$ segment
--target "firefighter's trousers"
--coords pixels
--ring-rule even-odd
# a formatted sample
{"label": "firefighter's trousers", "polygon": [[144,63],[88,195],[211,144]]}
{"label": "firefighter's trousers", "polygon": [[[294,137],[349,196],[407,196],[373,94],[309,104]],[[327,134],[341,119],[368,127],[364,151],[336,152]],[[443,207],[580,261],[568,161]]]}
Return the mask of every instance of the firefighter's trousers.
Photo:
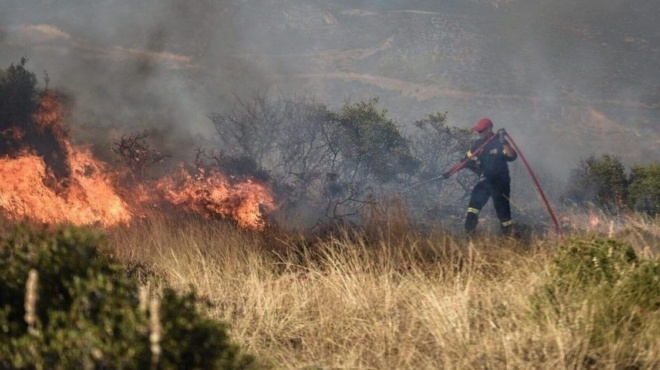
{"label": "firefighter's trousers", "polygon": [[512,227],[510,201],[510,176],[500,176],[493,178],[488,178],[482,177],[475,186],[472,191],[465,222],[465,229],[468,234],[473,234],[477,226],[479,214],[490,198],[492,197],[497,216],[501,224],[501,228],[504,235],[510,235]]}

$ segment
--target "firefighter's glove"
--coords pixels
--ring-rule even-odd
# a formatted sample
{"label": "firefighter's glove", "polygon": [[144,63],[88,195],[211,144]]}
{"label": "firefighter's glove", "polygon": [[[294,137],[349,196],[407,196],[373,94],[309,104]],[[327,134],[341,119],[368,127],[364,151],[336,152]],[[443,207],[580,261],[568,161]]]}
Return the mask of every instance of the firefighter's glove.
{"label": "firefighter's glove", "polygon": [[502,128],[497,131],[497,132],[499,136],[499,139],[501,143],[505,143],[506,139],[505,137],[506,135],[506,130],[503,128]]}
{"label": "firefighter's glove", "polygon": [[451,173],[450,172],[446,172],[442,174],[442,178],[444,179],[448,179],[451,175]]}

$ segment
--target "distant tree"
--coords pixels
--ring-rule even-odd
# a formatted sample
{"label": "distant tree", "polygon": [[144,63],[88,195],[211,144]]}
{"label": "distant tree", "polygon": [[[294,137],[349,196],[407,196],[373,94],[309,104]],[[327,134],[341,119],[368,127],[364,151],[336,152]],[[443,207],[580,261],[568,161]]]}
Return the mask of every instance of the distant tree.
{"label": "distant tree", "polygon": [[636,210],[654,216],[660,214],[660,162],[654,162],[645,166],[637,165],[632,167],[629,179],[629,186],[628,190],[629,196],[629,203]]}
{"label": "distant tree", "polygon": [[429,212],[438,211],[456,206],[457,201],[468,194],[477,177],[471,171],[460,171],[455,176],[456,181],[443,181],[439,179],[425,183],[431,179],[436,178],[462,159],[470,148],[474,140],[472,131],[469,129],[447,126],[447,112],[443,113],[438,112],[429,115],[414,123],[414,128],[409,137],[413,154],[418,160],[420,165],[411,185],[422,183],[406,193],[411,203],[425,207]]}
{"label": "distant tree", "polygon": [[571,172],[567,191],[562,196],[563,200],[579,205],[590,203],[604,210],[612,212],[618,210],[618,207],[626,203],[627,199],[627,188],[628,184],[624,166],[619,158],[606,154],[598,158],[592,155],[586,159],[581,160],[578,167]]}
{"label": "distant tree", "polygon": [[336,114],[336,122],[338,129],[335,133],[339,135],[339,140],[335,141],[337,150],[341,153],[342,160],[341,165],[343,174],[354,182],[363,182],[373,180],[382,184],[398,180],[400,176],[411,175],[416,172],[419,164],[413,156],[408,142],[401,132],[401,129],[396,122],[388,118],[386,110],[377,110],[378,99],[365,100],[351,105],[347,104]]}
{"label": "distant tree", "polygon": [[258,94],[251,102],[239,100],[229,113],[214,113],[210,115],[218,135],[218,146],[220,151],[231,157],[251,159],[258,169],[268,171],[272,180],[287,190],[285,196],[291,206],[305,201],[316,208],[324,208],[326,217],[335,218],[353,215],[371,199],[376,187],[398,182],[416,172],[417,163],[397,123],[387,117],[386,111],[377,109],[378,100],[374,99],[353,104],[346,103],[338,112],[331,111],[324,105],[305,97],[286,99],[278,97],[270,98]]}
{"label": "distant tree", "polygon": [[287,101],[282,99],[270,99],[264,94],[258,93],[250,100],[237,98],[232,110],[226,113],[211,113],[209,117],[214,125],[219,143],[220,149],[233,156],[252,158],[261,168],[271,168],[276,157],[274,154],[277,150],[277,145],[280,140]]}
{"label": "distant tree", "polygon": [[365,101],[361,101],[353,104],[347,103],[337,112],[332,114],[332,118],[326,125],[324,132],[325,144],[331,153],[330,162],[325,174],[323,193],[326,205],[326,216],[332,219],[355,215],[366,205],[377,203],[387,191],[387,189],[396,187],[407,181],[416,172],[419,165],[411,150],[409,141],[403,134],[399,124],[387,117],[387,110],[378,110],[378,98]]}
{"label": "distant tree", "polygon": [[0,138],[3,142],[0,146],[0,154],[5,155],[15,153],[22,148],[25,143],[21,140],[27,132],[33,125],[32,116],[36,111],[38,104],[37,78],[34,74],[26,69],[27,59],[22,57],[19,64],[11,64],[7,69],[0,69]]}
{"label": "distant tree", "polygon": [[246,171],[263,179],[268,178],[282,190],[285,204],[293,204],[304,200],[309,201],[318,198],[322,180],[333,156],[327,142],[329,123],[332,119],[332,115],[325,106],[305,97],[284,98],[280,97],[267,97],[263,94],[257,94],[249,101],[238,99],[232,110],[226,113],[213,113],[209,115],[215,127],[217,135],[217,150],[212,150],[206,155],[214,160],[226,172],[237,171],[246,175]]}
{"label": "distant tree", "polygon": [[49,90],[37,90],[37,79],[35,74],[26,69],[28,58],[22,58],[19,64],[12,64],[5,70],[0,69],[0,155],[17,155],[23,150],[29,150],[43,158],[48,170],[52,175],[48,182],[54,186],[66,186],[70,171],[70,167],[67,161],[68,155],[62,141],[66,135],[65,129],[61,126],[62,102],[67,100],[66,96],[60,92]]}

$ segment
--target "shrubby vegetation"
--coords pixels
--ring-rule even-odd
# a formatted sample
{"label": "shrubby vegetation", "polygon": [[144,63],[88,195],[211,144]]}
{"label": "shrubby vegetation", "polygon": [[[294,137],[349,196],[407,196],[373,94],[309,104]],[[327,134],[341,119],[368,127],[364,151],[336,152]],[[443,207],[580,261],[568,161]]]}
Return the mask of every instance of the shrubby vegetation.
{"label": "shrubby vegetation", "polygon": [[[294,214],[301,208],[324,210],[318,217],[334,220],[357,214],[359,210],[392,192],[400,194],[411,185],[438,176],[463,156],[469,147],[472,139],[471,131],[446,126],[447,113],[432,114],[414,124],[409,133],[400,124],[388,117],[386,110],[379,108],[378,99],[348,103],[336,111],[309,98],[271,98],[256,96],[252,102],[237,100],[234,110],[228,113],[215,113],[210,116],[218,134],[219,146],[228,157],[251,158],[259,169],[269,172],[276,188],[287,189],[282,212]],[[471,178],[469,174],[459,177],[459,186],[436,183],[415,189],[414,193],[403,194],[412,206],[442,203],[451,204],[468,190]]]}
{"label": "shrubby vegetation", "polygon": [[64,227],[55,231],[33,230],[20,227],[12,234],[0,240],[0,367],[12,369],[54,368],[65,369],[75,368],[132,369],[160,368],[239,369],[257,368],[255,358],[241,352],[229,339],[225,325],[202,315],[198,306],[206,303],[193,292],[178,294],[166,286],[159,291],[148,292],[116,262],[98,251],[104,240],[94,231],[70,227]]}
{"label": "shrubby vegetation", "polygon": [[[660,263],[619,241],[582,236],[566,241],[553,251],[555,240],[457,239],[437,228],[424,237],[407,221],[404,204],[400,215],[372,212],[371,231],[343,229],[326,239],[313,236],[313,242],[275,228],[257,236],[206,220],[147,220],[113,231],[114,243],[105,254],[103,238],[91,230],[64,227],[51,232],[20,228],[0,241],[0,368],[264,368],[229,340],[226,326],[212,317],[232,320],[241,342],[277,359],[283,368],[323,365],[342,368],[437,368],[440,363],[452,368],[653,368],[658,366],[657,333],[660,326]],[[465,170],[455,180],[415,188],[414,195],[400,191],[438,175],[462,157],[473,140],[471,131],[447,126],[447,114],[434,113],[415,123],[408,133],[373,100],[346,104],[336,111],[308,98],[290,99],[257,97],[252,102],[238,101],[233,112],[212,114],[221,151],[198,151],[197,164],[220,167],[235,177],[251,176],[272,183],[286,197],[283,212],[296,212],[304,204],[324,210],[325,218],[341,220],[394,190],[414,207],[454,203],[470,189],[473,177]],[[591,203],[615,213],[624,205],[649,214],[658,214],[659,164],[633,167],[629,176],[616,156],[585,159],[576,170],[566,200],[581,204]],[[36,80],[22,63],[0,72],[0,104],[27,120],[36,108]],[[140,135],[125,136],[116,148],[117,154],[149,163],[165,157]],[[109,255],[117,255],[123,263],[160,272],[140,281]],[[6,105],[14,87],[25,100],[23,108]],[[126,161],[138,180],[148,170],[144,165]],[[188,289],[192,281],[202,294],[220,305],[208,310],[210,303]],[[658,223],[643,229],[658,240]],[[657,248],[647,239],[636,248]]]}
{"label": "shrubby vegetation", "polygon": [[631,207],[638,211],[646,213],[652,216],[660,215],[660,162],[654,162],[645,166],[637,165],[632,167],[629,178],[628,193],[628,201]]}
{"label": "shrubby vegetation", "polygon": [[624,166],[619,158],[605,153],[600,157],[591,156],[580,161],[578,168],[573,169],[568,189],[562,196],[565,201],[582,206],[592,204],[601,209],[611,213],[616,213],[623,209],[632,210],[645,213],[651,216],[657,215],[660,210],[660,162],[653,162],[647,165],[636,165],[631,168],[631,172],[627,175]]}
{"label": "shrubby vegetation", "polygon": [[486,237],[468,240],[450,235],[440,228],[433,228],[429,235],[421,233],[400,214],[375,214],[367,229],[343,229],[327,237],[270,229],[255,236],[216,222],[188,219],[156,220],[119,231],[113,240],[118,258],[146,263],[162,273],[162,278],[183,289],[193,282],[202,294],[220,304],[209,315],[232,320],[232,331],[240,342],[272,358],[278,368],[292,369],[313,368],[437,369],[439,364],[447,368],[592,369],[657,368],[660,362],[657,334],[660,330],[658,241],[660,220],[646,221],[640,225],[656,239],[632,241],[629,245],[616,240],[575,233],[568,241],[538,235],[527,241]]}
{"label": "shrubby vegetation", "polygon": [[[409,208],[414,219],[432,220],[440,215],[462,215],[465,198],[477,178],[468,171],[459,172],[452,181],[427,181],[437,177],[462,158],[474,139],[471,130],[449,126],[447,113],[432,113],[408,126],[391,119],[376,99],[346,103],[338,109],[332,109],[309,97],[270,97],[259,94],[248,100],[237,99],[232,111],[208,115],[217,132],[215,148],[198,148],[196,166],[201,167],[218,167],[233,178],[251,177],[268,182],[278,195],[280,207],[274,218],[282,222],[292,220],[297,226],[308,227],[318,222],[349,219],[358,220],[365,205],[381,205],[385,199],[398,198]],[[572,172],[568,188],[561,197],[566,204],[597,207],[611,213],[632,210],[655,216],[660,209],[660,162],[633,166],[628,175],[619,158],[606,154],[600,157],[592,156],[582,160]],[[37,128],[34,119],[42,99],[49,94],[62,97],[49,89],[37,89],[37,77],[26,68],[27,59],[0,71],[0,139],[3,143],[0,154],[14,155],[24,148],[42,155],[54,179],[53,184],[66,184],[69,169],[63,147],[51,128]],[[171,157],[150,142],[147,132],[123,135],[112,147],[136,182],[149,177],[151,168]]]}
{"label": "shrubby vegetation", "polygon": [[70,175],[70,170],[66,162],[66,149],[58,139],[59,127],[55,127],[54,122],[35,122],[35,114],[39,113],[41,99],[48,96],[56,96],[60,100],[66,100],[65,95],[46,89],[37,89],[37,76],[26,68],[28,61],[25,57],[17,64],[11,64],[7,69],[0,69],[0,156],[5,155],[13,156],[18,154],[23,150],[31,151],[43,157],[46,165],[51,174],[56,176],[58,184]]}
{"label": "shrubby vegetation", "polygon": [[[627,366],[639,368],[654,367],[648,363],[640,363],[636,356],[640,349],[652,344],[647,340],[656,340],[639,336],[644,330],[646,325],[656,325],[660,317],[660,260],[641,260],[631,246],[611,239],[583,238],[570,239],[559,247],[545,280],[540,288],[531,298],[534,314],[542,325],[573,325],[589,334],[588,351],[593,358],[603,357],[604,347],[617,342],[620,357],[624,358]],[[548,317],[555,322],[549,324]]]}

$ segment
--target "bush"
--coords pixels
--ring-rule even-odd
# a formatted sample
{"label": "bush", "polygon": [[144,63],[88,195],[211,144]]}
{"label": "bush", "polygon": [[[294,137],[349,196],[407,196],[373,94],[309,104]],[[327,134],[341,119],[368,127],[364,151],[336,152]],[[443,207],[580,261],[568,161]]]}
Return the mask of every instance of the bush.
{"label": "bush", "polygon": [[352,174],[359,173],[358,177],[363,179],[372,178],[379,183],[385,183],[396,180],[398,176],[414,174],[420,164],[411,154],[409,142],[402,134],[398,123],[387,117],[387,111],[378,109],[378,99],[372,99],[368,101],[361,101],[352,105],[346,104],[336,116],[341,138],[338,142],[338,148],[347,163],[346,168],[346,174]]}
{"label": "bush", "polygon": [[624,312],[648,313],[660,311],[660,261],[650,261],[643,261],[617,286],[615,294],[616,299],[614,303],[621,305],[619,308]]}
{"label": "bush", "polygon": [[615,211],[627,198],[627,180],[624,167],[619,158],[606,154],[599,158],[592,156],[581,161],[577,169],[573,169],[569,182],[569,188],[563,195],[564,200],[580,205],[591,203],[607,211]]}
{"label": "bush", "polygon": [[660,162],[655,162],[645,166],[632,166],[631,173],[629,179],[629,203],[637,211],[643,212],[651,216],[660,215]]}
{"label": "bush", "polygon": [[563,244],[558,251],[551,270],[549,283],[555,290],[563,292],[574,290],[581,294],[585,291],[599,286],[610,287],[620,279],[622,275],[632,268],[637,260],[635,252],[630,246],[611,239],[599,239],[595,238],[586,240],[582,239],[572,239]]}
{"label": "bush", "polygon": [[602,365],[612,360],[605,358],[613,346],[617,348],[617,367],[631,366],[637,368],[643,368],[649,366],[642,360],[646,345],[652,346],[656,339],[653,333],[660,329],[656,324],[660,315],[660,261],[639,261],[632,247],[619,241],[593,238],[591,239],[573,239],[560,246],[545,281],[538,291],[531,296],[533,315],[543,325],[549,323],[548,318],[555,320],[559,325],[572,328],[580,333],[586,333],[589,340],[589,353],[584,355]]}
{"label": "bush", "polygon": [[54,232],[37,231],[19,227],[11,236],[0,240],[0,367],[7,368],[145,368],[154,365],[158,368],[208,368],[239,369],[255,367],[255,360],[250,356],[242,354],[236,346],[230,343],[224,324],[203,317],[196,308],[201,302],[193,292],[181,297],[166,286],[160,298],[152,298],[149,306],[148,300],[140,297],[138,284],[119,264],[99,253],[97,248],[104,240],[93,231],[66,226]]}
{"label": "bush", "polygon": [[637,261],[637,257],[633,249],[628,245],[614,240],[593,238],[589,239],[579,239],[575,238],[567,241],[559,247],[543,284],[531,297],[532,306],[535,315],[548,310],[558,318],[576,311],[586,304],[597,301],[606,297],[612,292],[612,288],[620,281],[623,275],[633,270]]}

